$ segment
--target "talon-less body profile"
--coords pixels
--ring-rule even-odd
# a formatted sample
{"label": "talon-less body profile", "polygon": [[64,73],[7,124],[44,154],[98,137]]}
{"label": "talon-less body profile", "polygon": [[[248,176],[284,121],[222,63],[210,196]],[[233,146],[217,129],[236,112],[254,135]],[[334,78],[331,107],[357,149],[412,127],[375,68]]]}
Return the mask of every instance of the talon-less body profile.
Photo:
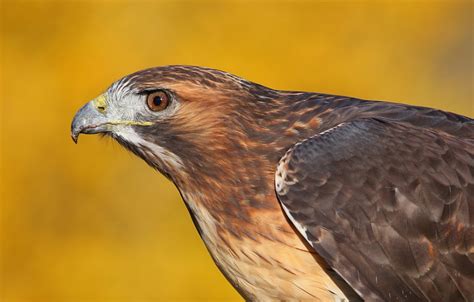
{"label": "talon-less body profile", "polygon": [[434,109],[315,93],[273,90],[218,70],[192,66],[164,66],[145,70],[127,76],[116,82],[102,95],[79,109],[72,123],[72,137],[76,142],[80,133],[102,133],[110,136],[173,181],[184,200],[199,232],[217,266],[245,299],[255,301],[281,300],[290,301],[310,300],[315,301],[474,301],[474,121],[470,118]]}

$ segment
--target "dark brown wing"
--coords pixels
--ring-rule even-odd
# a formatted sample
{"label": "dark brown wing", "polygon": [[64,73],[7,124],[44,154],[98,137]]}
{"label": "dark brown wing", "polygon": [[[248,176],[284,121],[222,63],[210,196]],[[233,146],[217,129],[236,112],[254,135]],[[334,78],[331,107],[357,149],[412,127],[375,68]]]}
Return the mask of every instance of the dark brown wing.
{"label": "dark brown wing", "polygon": [[276,175],[276,188],[278,197],[291,221],[313,247],[365,300],[406,301],[474,301],[474,146],[471,140],[454,137],[444,132],[374,119],[361,119],[340,125],[297,144],[281,159]]}

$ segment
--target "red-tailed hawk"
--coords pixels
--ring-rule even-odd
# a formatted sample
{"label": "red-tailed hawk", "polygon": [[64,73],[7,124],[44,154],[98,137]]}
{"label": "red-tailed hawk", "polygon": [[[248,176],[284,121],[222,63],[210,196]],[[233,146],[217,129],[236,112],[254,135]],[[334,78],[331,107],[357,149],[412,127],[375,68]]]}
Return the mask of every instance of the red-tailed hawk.
{"label": "red-tailed hawk", "polygon": [[72,136],[75,141],[81,133],[101,133],[110,136],[172,180],[183,197],[198,230],[216,264],[246,300],[305,300],[340,301],[351,300],[386,301],[474,301],[474,119],[434,109],[315,93],[273,90],[218,70],[189,66],[166,66],[141,71],[127,76],[113,84],[105,93],[79,110],[72,123]]}

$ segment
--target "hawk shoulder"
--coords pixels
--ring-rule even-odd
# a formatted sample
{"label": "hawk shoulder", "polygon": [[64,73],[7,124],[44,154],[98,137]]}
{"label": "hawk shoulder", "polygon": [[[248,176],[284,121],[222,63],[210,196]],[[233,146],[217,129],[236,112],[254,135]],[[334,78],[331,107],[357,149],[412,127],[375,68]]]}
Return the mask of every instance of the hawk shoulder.
{"label": "hawk shoulder", "polygon": [[445,301],[474,300],[474,146],[472,140],[457,137],[443,131],[373,118],[366,118],[343,123],[294,145],[279,162],[275,180],[277,195],[286,213],[306,240],[351,287],[365,300],[420,301],[426,300]]}

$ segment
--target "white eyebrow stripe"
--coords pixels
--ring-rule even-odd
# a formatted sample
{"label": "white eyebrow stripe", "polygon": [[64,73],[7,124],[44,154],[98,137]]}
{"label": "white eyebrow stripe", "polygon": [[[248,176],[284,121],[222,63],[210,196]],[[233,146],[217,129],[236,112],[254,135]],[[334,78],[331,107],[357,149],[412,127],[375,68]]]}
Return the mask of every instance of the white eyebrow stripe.
{"label": "white eyebrow stripe", "polygon": [[134,79],[135,79],[139,76],[137,75],[133,75],[135,76],[128,76],[121,79],[112,84],[112,85],[109,89],[110,94],[114,94],[115,95],[117,99],[123,98],[126,95],[133,91],[132,90],[130,85]]}

